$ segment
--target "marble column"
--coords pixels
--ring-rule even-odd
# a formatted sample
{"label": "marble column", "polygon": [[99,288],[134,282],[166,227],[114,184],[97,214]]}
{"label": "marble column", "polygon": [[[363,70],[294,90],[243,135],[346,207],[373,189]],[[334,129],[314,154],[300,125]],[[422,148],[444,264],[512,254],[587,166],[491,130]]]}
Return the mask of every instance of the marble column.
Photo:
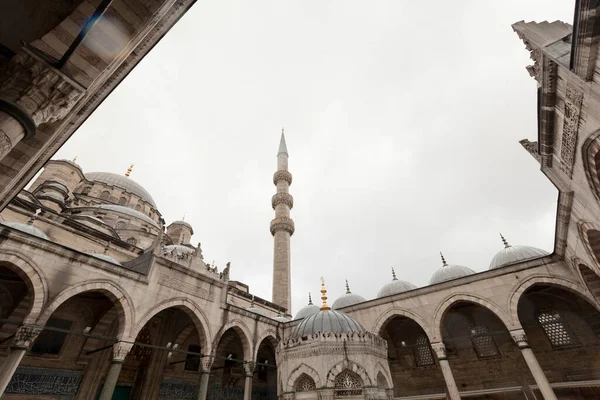
{"label": "marble column", "polygon": [[545,400],[558,400],[546,377],[537,359],[529,346],[524,330],[520,329],[520,330],[511,331],[511,336],[519,348],[528,367],[542,395]]}
{"label": "marble column", "polygon": [[133,345],[133,343],[118,342],[113,345],[113,352],[111,364],[106,378],[103,387],[99,400],[111,400],[117,383],[122,366],[127,355]]}
{"label": "marble column", "polygon": [[198,400],[207,400],[208,389],[210,374],[211,367],[213,362],[213,358],[209,356],[204,356],[201,360],[201,372],[199,384],[198,395]]}
{"label": "marble column", "polygon": [[442,371],[446,386],[447,390],[448,398],[451,400],[460,400],[460,395],[451,369],[448,360],[447,361],[446,347],[442,341],[437,343],[432,343],[431,345],[436,354],[440,367]]}
{"label": "marble column", "polygon": [[23,140],[34,136],[39,125],[54,122],[65,117],[84,94],[86,89],[55,68],[32,51],[24,47],[20,53],[12,57],[10,61],[0,69],[0,159],[4,158],[16,144]]}
{"label": "marble column", "polygon": [[255,365],[255,362],[251,361],[245,361],[243,366],[244,368],[245,377],[244,396],[244,400],[252,400],[252,384]]}
{"label": "marble column", "polygon": [[43,328],[28,324],[19,327],[12,342],[8,356],[4,360],[0,368],[0,397],[3,396],[6,389],[21,361],[24,356],[34,342],[37,337]]}

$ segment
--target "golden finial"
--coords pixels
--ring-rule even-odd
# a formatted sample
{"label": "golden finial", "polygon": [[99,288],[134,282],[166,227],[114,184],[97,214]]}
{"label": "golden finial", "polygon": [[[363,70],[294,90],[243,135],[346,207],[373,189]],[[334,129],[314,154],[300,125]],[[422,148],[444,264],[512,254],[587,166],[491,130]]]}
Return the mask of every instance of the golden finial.
{"label": "golden finial", "polygon": [[440,253],[441,258],[443,265],[443,267],[448,266],[447,262],[446,262],[445,258],[442,253],[441,251]]}
{"label": "golden finial", "polygon": [[74,163],[75,163],[77,159],[77,155],[76,157],[75,155],[72,161]]}
{"label": "golden finial", "polygon": [[507,248],[511,247],[507,241],[500,232],[500,236],[503,243],[505,247],[506,248]]}
{"label": "golden finial", "polygon": [[126,177],[129,177],[131,173],[134,166],[134,164],[132,163],[127,170],[125,174]]}
{"label": "golden finial", "polygon": [[397,280],[397,279],[394,268],[393,267],[391,268],[392,270],[393,281]]}
{"label": "golden finial", "polygon": [[329,305],[326,304],[327,297],[326,295],[327,291],[325,287],[325,282],[323,277],[321,277],[321,292],[322,296],[321,298],[323,302],[323,303],[320,309],[322,311],[329,310],[331,309]]}
{"label": "golden finial", "polygon": [[346,294],[351,294],[351,292],[349,288],[348,280],[346,280]]}

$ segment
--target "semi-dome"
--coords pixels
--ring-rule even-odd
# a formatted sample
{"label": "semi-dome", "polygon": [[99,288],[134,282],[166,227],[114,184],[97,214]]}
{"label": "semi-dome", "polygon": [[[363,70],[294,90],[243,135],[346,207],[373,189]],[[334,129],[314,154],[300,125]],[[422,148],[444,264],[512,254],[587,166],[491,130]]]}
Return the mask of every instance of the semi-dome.
{"label": "semi-dome", "polygon": [[431,285],[440,283],[460,278],[469,275],[476,273],[471,269],[467,267],[459,265],[448,265],[443,255],[441,255],[442,259],[443,266],[434,273],[431,278],[429,284]]}
{"label": "semi-dome", "polygon": [[392,272],[393,280],[384,285],[378,293],[377,298],[385,297],[405,292],[412,290],[417,289],[417,286],[409,282],[397,279],[394,269],[392,267]]}
{"label": "semi-dome", "polygon": [[193,253],[194,249],[188,247],[183,245],[168,245],[164,247],[165,252],[172,254],[186,254]]}
{"label": "semi-dome", "polygon": [[156,205],[150,194],[139,184],[130,178],[126,176],[108,172],[93,172],[85,174],[86,180],[91,181],[101,182],[111,186],[116,186],[136,195],[156,208]]}
{"label": "semi-dome", "polygon": [[158,224],[153,220],[149,217],[142,213],[133,209],[123,206],[112,204],[101,204],[94,206],[88,206],[91,208],[95,208],[108,211],[113,211],[125,214],[130,216],[141,220],[158,228]]}
{"label": "semi-dome", "polygon": [[32,225],[16,222],[2,222],[3,225],[7,226],[12,228],[34,236],[47,240],[49,240],[49,238],[44,232],[37,228]]}
{"label": "semi-dome", "polygon": [[550,253],[544,250],[538,248],[527,246],[511,246],[502,235],[500,235],[505,248],[496,254],[492,259],[489,266],[489,270],[495,269],[515,263],[529,260],[549,255]]}
{"label": "semi-dome", "polygon": [[296,315],[294,319],[296,320],[305,318],[313,315],[319,312],[320,308],[319,306],[315,305],[312,303],[312,299],[310,293],[309,294],[309,300],[308,305],[302,308]]}
{"label": "semi-dome", "polygon": [[100,253],[91,253],[90,255],[94,257],[114,264],[120,265],[122,264],[113,258],[113,257],[106,254]]}
{"label": "semi-dome", "polygon": [[347,279],[346,281],[346,293],[334,301],[334,302],[331,308],[335,310],[346,307],[366,301],[366,299],[361,296],[357,294],[351,293],[349,287]]}

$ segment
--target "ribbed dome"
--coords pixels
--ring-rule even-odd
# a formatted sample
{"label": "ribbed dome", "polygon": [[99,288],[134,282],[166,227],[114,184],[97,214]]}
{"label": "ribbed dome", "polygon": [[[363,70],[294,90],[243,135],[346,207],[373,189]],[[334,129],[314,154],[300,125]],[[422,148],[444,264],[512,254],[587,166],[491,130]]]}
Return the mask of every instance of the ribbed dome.
{"label": "ribbed dome", "polygon": [[489,268],[490,270],[502,267],[513,263],[525,261],[549,255],[547,251],[533,247],[527,246],[510,246],[501,234],[502,240],[505,246],[505,248],[496,254],[491,261]]}
{"label": "ribbed dome", "polygon": [[47,240],[49,240],[49,238],[44,232],[37,228],[32,225],[16,222],[2,222],[3,225],[7,226],[12,228],[34,236]]}
{"label": "ribbed dome", "polygon": [[442,255],[443,266],[434,273],[431,278],[429,284],[431,285],[460,278],[469,275],[473,274],[476,272],[465,266],[455,265],[448,265]]}
{"label": "ribbed dome", "polygon": [[156,205],[150,194],[139,184],[130,178],[122,175],[106,172],[94,172],[85,174],[85,178],[89,181],[95,181],[104,183],[111,186],[116,186],[125,190],[138,196],[156,208]]}
{"label": "ribbed dome", "polygon": [[153,220],[149,217],[142,213],[133,209],[123,206],[111,204],[102,204],[94,206],[90,206],[90,208],[97,208],[102,210],[113,211],[125,214],[142,220],[158,228],[158,224]]}
{"label": "ribbed dome", "polygon": [[290,337],[291,338],[300,338],[317,332],[326,333],[357,333],[365,331],[361,325],[348,315],[340,311],[330,310],[322,310],[315,314],[306,318],[295,328]]}
{"label": "ribbed dome", "polygon": [[366,299],[359,295],[351,293],[349,288],[348,281],[346,281],[346,293],[334,301],[334,302],[331,308],[335,310],[356,304],[366,301]]}
{"label": "ribbed dome", "polygon": [[319,312],[320,311],[320,307],[316,305],[313,304],[312,301],[310,293],[309,294],[309,300],[308,305],[302,308],[296,315],[294,319],[295,320],[302,319],[313,315]]}
{"label": "ribbed dome", "polygon": [[121,265],[121,263],[120,263],[112,257],[106,254],[98,253],[91,253],[90,255],[96,258],[102,259],[103,260],[114,264]]}
{"label": "ribbed dome", "polygon": [[194,252],[194,249],[192,249],[186,246],[182,245],[168,245],[164,247],[164,250],[169,253],[182,254],[190,253]]}
{"label": "ribbed dome", "polygon": [[396,279],[384,285],[378,293],[377,298],[389,296],[405,292],[412,290],[417,289],[417,286],[409,282],[401,280]]}

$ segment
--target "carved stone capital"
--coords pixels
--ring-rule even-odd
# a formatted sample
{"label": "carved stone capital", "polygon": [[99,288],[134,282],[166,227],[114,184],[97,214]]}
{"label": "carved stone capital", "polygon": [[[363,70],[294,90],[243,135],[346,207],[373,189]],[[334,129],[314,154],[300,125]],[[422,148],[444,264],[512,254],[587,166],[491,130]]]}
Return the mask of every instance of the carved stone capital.
{"label": "carved stone capital", "polygon": [[293,208],[293,196],[287,193],[276,193],[272,198],[272,208],[275,209],[277,205],[281,204],[285,204],[286,205],[291,209]]}
{"label": "carved stone capital", "polygon": [[447,359],[447,352],[445,344],[442,342],[438,342],[436,343],[432,343],[431,346],[435,353],[438,359],[438,360],[442,360]]}
{"label": "carved stone capital", "polygon": [[510,332],[513,339],[517,345],[520,349],[529,347],[528,340],[525,332],[521,329],[513,331]]}
{"label": "carved stone capital", "polygon": [[283,170],[279,170],[274,173],[273,180],[274,184],[277,185],[277,184],[280,180],[284,180],[285,181],[290,185],[292,184],[292,174],[288,171]]}
{"label": "carved stone capital", "polygon": [[119,342],[118,342],[113,345],[113,358],[112,356],[113,361],[124,361],[127,355],[133,346],[133,343]]}
{"label": "carved stone capital", "polygon": [[201,359],[201,372],[206,373],[210,372],[214,360],[212,357],[206,356],[202,358]]}
{"label": "carved stone capital", "polygon": [[364,398],[367,400],[375,400],[379,399],[379,389],[375,387],[365,387],[364,389],[363,387]]}
{"label": "carved stone capital", "polygon": [[85,89],[74,81],[26,48],[20,53],[14,56],[0,71],[0,98],[13,103],[26,112],[34,122],[37,127],[44,123],[53,122],[64,118],[70,111],[79,99],[83,96]]}
{"label": "carved stone capital", "polygon": [[244,373],[246,377],[252,377],[254,373],[254,371],[256,364],[254,361],[246,361],[243,363]]}
{"label": "carved stone capital", "polygon": [[386,398],[389,400],[393,400],[394,396],[394,390],[392,389],[387,389],[385,390],[386,394]]}
{"label": "carved stone capital", "polygon": [[334,400],[334,389],[330,388],[322,388],[324,389],[319,389],[317,393],[318,393],[318,399],[321,400]]}
{"label": "carved stone capital", "polygon": [[292,219],[287,217],[279,217],[272,220],[270,224],[270,230],[272,235],[279,231],[285,231],[293,235],[294,231],[295,231],[295,227],[294,223]]}
{"label": "carved stone capital", "polygon": [[25,350],[29,349],[36,339],[41,332],[43,328],[33,325],[25,324],[20,326],[15,334],[11,348],[14,349]]}

